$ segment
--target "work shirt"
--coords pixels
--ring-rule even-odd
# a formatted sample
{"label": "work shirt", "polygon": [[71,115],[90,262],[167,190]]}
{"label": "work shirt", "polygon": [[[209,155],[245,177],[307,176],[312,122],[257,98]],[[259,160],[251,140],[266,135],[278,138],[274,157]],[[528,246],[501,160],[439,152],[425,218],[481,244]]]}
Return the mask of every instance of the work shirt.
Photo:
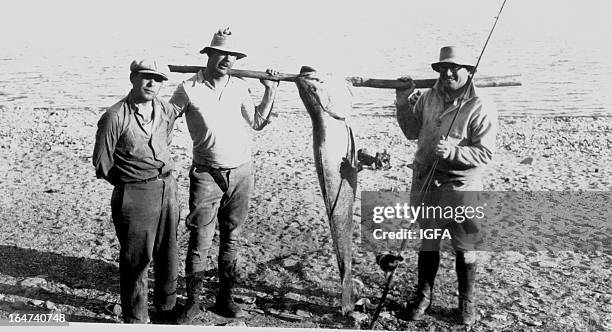
{"label": "work shirt", "polygon": [[173,107],[157,98],[153,99],[153,109],[151,123],[144,123],[142,116],[128,95],[107,110],[99,120],[92,162],[96,170],[96,177],[105,179],[113,184],[123,183],[149,179],[173,170],[174,164],[171,158],[169,147],[172,140],[172,130],[176,117]]}
{"label": "work shirt", "polygon": [[248,127],[258,130],[263,129],[267,123],[255,106],[251,98],[249,89],[243,80],[232,76],[227,76],[227,82],[215,87],[205,80],[203,72],[199,71],[196,75],[179,85],[170,100],[178,116],[185,115],[187,124],[193,143],[193,162],[197,165],[203,165],[216,168],[235,168],[251,159],[251,136]]}
{"label": "work shirt", "polygon": [[[484,103],[481,97],[477,96],[475,87],[472,83],[465,95],[465,99],[453,124],[448,139],[455,147],[447,158],[440,158],[436,171],[435,179],[441,182],[461,181],[466,182],[480,180],[483,167],[491,161],[495,150],[495,143],[498,125],[497,120],[497,111],[490,102]],[[418,139],[417,149],[414,160],[414,170],[418,178],[425,178],[435,159],[435,148],[441,138],[446,135],[458,106],[458,99],[452,100],[442,89],[441,83],[437,81],[433,88],[427,91],[420,97],[412,110],[408,109],[409,104],[404,101],[397,101],[398,113],[402,111],[405,119],[400,125],[408,139]]]}

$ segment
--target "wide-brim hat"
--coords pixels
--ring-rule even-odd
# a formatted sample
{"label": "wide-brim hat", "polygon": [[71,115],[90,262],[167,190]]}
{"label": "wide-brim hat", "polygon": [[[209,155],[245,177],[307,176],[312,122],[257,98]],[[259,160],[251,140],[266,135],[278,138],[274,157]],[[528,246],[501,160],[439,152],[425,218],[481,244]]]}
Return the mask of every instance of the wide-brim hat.
{"label": "wide-brim hat", "polygon": [[452,64],[467,67],[471,72],[474,68],[474,60],[465,49],[460,48],[455,46],[445,46],[440,49],[439,61],[431,64],[432,69],[438,73],[442,64]]}
{"label": "wide-brim hat", "polygon": [[149,59],[137,59],[133,60],[130,66],[130,71],[133,73],[144,73],[153,74],[158,76],[164,81],[168,80],[167,75],[158,69],[157,65],[155,60]]}
{"label": "wide-brim hat", "polygon": [[229,28],[219,30],[214,34],[212,39],[210,45],[203,48],[200,52],[202,54],[206,53],[207,55],[209,50],[213,49],[233,54],[239,59],[243,58],[247,56],[245,53],[241,52],[239,48],[237,47],[235,39],[232,36],[232,34]]}

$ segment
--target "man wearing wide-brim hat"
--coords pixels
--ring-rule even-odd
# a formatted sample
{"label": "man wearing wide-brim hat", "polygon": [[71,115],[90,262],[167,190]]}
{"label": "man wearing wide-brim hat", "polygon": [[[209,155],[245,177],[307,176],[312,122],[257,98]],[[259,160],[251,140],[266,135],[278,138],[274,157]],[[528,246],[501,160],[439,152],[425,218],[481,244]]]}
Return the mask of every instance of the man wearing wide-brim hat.
{"label": "man wearing wide-brim hat", "polygon": [[[193,161],[190,171],[190,195],[189,200],[190,212],[185,221],[190,233],[186,262],[186,278],[187,300],[184,312],[179,319],[179,324],[189,324],[201,311],[201,298],[205,271],[210,268],[207,264],[209,250],[215,233],[215,219],[219,225],[220,244],[218,260],[219,284],[214,311],[226,317],[244,317],[246,313],[232,300],[232,291],[236,283],[237,255],[240,230],[247,216],[250,196],[253,185],[253,175],[251,159],[251,137],[244,124],[256,130],[261,130],[267,125],[279,81],[261,80],[265,90],[261,103],[257,107],[252,100],[248,87],[242,79],[229,75],[235,61],[246,56],[228,27],[215,33],[209,46],[203,48],[200,52],[208,56],[206,68],[178,86],[170,101],[176,108],[179,115],[184,115],[193,141]],[[274,75],[276,71],[268,70],[269,74]]]}
{"label": "man wearing wide-brim hat", "polygon": [[112,218],[120,245],[119,262],[121,302],[123,321],[127,323],[145,323],[149,322],[148,307],[148,268],[153,261],[155,277],[154,300],[155,310],[154,322],[166,323],[175,320],[176,289],[178,274],[177,228],[179,217],[179,210],[176,196],[177,184],[172,174],[174,163],[170,153],[170,144],[172,140],[172,130],[176,117],[173,106],[157,98],[162,82],[168,79],[165,73],[158,69],[157,63],[150,59],[136,59],[130,64],[130,78],[132,88],[128,95],[109,108],[99,119],[92,161],[98,178],[104,179],[114,186],[111,200]]}
{"label": "man wearing wide-brim hat", "polygon": [[202,54],[208,54],[212,51],[218,51],[227,53],[234,56],[238,59],[242,59],[246,56],[236,44],[236,40],[232,36],[232,34],[228,27],[227,29],[220,30],[214,34],[212,39],[210,45],[203,48],[200,52]]}
{"label": "man wearing wide-brim hat", "polygon": [[[474,74],[474,61],[465,49],[453,45],[440,48],[439,60],[431,64],[432,69],[440,74],[433,88],[423,93],[415,104],[413,89],[396,90],[397,119],[401,129],[409,140],[417,140],[417,150],[414,158],[411,191],[411,204],[419,206],[424,197],[428,197],[422,203],[429,205],[457,207],[463,205],[477,205],[478,199],[474,192],[483,191],[482,175],[484,168],[491,162],[495,149],[495,142],[498,125],[496,108],[479,97],[468,75]],[[451,232],[452,246],[456,253],[456,270],[458,281],[460,321],[468,326],[478,318],[475,309],[476,299],[474,291],[477,264],[475,251],[481,239],[478,220],[471,218],[459,223],[452,219],[439,218],[435,220],[422,220],[420,228],[446,228]],[[434,283],[440,260],[440,239],[422,239],[418,260],[418,282],[415,297],[408,304],[407,319],[420,321],[433,303]],[[428,175],[433,170],[431,181],[426,181]],[[434,193],[422,197],[423,192]],[[437,167],[432,168],[437,159]]]}

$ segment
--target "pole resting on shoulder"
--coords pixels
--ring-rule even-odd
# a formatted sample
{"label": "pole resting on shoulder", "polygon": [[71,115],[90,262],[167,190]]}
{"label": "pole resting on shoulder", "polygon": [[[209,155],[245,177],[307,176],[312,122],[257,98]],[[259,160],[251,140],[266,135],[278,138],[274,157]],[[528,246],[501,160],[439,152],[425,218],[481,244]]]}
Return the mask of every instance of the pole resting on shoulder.
{"label": "pole resting on shoulder", "polygon": [[[404,89],[411,88],[411,82],[403,81],[396,79],[382,79],[352,76],[345,78],[353,87],[363,87],[389,89]],[[521,75],[501,75],[499,76],[481,76],[474,82],[477,87],[500,87],[521,86]],[[266,79],[290,82],[295,82],[300,74],[293,74],[279,73],[275,76],[271,76],[265,72],[261,71],[257,71],[236,69],[230,69],[229,73],[234,76],[246,78]],[[206,67],[189,65],[168,65],[170,72],[183,73],[196,73],[201,70],[205,70]],[[413,82],[416,89],[432,88],[438,78],[432,78],[430,79],[414,79]]]}

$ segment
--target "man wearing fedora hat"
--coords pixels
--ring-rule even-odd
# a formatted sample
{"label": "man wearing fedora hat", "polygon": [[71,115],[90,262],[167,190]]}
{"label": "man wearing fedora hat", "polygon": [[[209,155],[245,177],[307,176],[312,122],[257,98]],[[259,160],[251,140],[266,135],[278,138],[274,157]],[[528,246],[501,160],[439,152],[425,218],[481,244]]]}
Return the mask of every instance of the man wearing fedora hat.
{"label": "man wearing fedora hat", "polygon": [[[185,221],[190,233],[186,262],[186,278],[187,300],[184,312],[179,319],[179,324],[189,324],[201,310],[200,299],[202,292],[204,274],[207,269],[208,253],[211,248],[217,220],[219,225],[219,249],[218,260],[219,286],[215,307],[216,312],[226,317],[244,317],[244,313],[232,298],[232,290],[236,284],[237,252],[241,227],[247,217],[250,195],[253,185],[253,175],[251,161],[251,139],[245,124],[256,130],[262,130],[268,122],[279,81],[261,80],[265,90],[261,103],[256,107],[251,98],[249,89],[243,80],[228,74],[236,61],[247,56],[238,46],[228,27],[215,33],[209,46],[199,52],[208,56],[206,68],[178,86],[170,101],[180,116],[184,114],[193,142],[193,163],[190,170],[190,195],[189,200],[190,212]],[[274,75],[276,71],[268,70],[269,74]]]}
{"label": "man wearing fedora hat", "polygon": [[[482,175],[483,169],[493,158],[497,128],[497,110],[490,104],[485,102],[477,93],[473,83],[467,84],[469,76],[474,74],[475,68],[471,59],[466,57],[466,50],[453,46],[441,47],[439,61],[431,64],[432,69],[440,74],[433,88],[423,93],[415,104],[413,89],[399,89],[395,92],[398,123],[408,140],[417,140],[417,150],[414,158],[411,191],[411,204],[422,202],[429,205],[444,206],[476,205],[478,192],[483,190]],[[477,262],[476,250],[481,238],[478,222],[473,218],[460,223],[450,220],[421,220],[420,228],[444,227],[450,230],[452,239],[451,243],[456,253],[456,271],[458,279],[460,321],[468,325],[473,323],[477,318],[474,306],[476,302],[474,291]],[[415,297],[408,304],[408,319],[421,321],[433,302],[433,287],[439,264],[440,239],[423,239],[418,257],[418,282]],[[438,163],[427,190],[426,181],[436,159]],[[425,190],[433,194],[421,195]]]}
{"label": "man wearing fedora hat", "polygon": [[130,66],[130,78],[132,88],[128,95],[109,108],[99,120],[92,160],[96,170],[96,176],[110,182],[114,187],[111,199],[112,218],[120,245],[119,267],[120,273],[120,294],[123,320],[127,323],[145,323],[149,321],[147,296],[148,267],[153,261],[155,278],[154,301],[156,313],[153,319],[163,323],[173,319],[176,297],[176,287],[178,275],[177,229],[179,210],[176,196],[177,184],[171,173],[174,167],[169,148],[172,138],[172,130],[176,116],[172,106],[156,97],[167,76],[158,69],[154,60],[133,60]]}

